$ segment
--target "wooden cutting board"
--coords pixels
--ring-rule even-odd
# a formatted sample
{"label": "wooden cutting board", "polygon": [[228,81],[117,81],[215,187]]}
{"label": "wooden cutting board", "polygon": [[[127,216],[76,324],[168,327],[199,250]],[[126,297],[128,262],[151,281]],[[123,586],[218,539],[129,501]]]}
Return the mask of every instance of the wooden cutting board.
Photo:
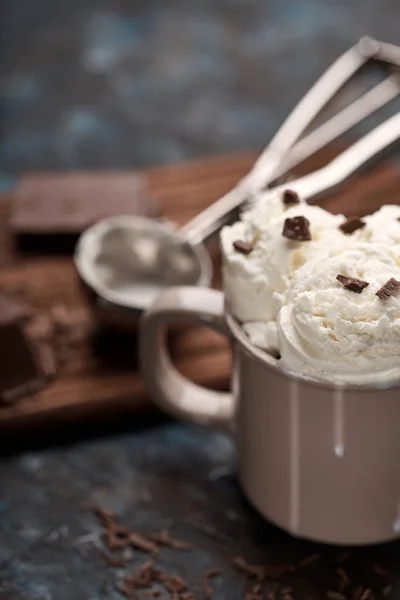
{"label": "wooden cutting board", "polygon": [[[82,420],[106,419],[112,415],[133,415],[139,410],[149,410],[152,406],[137,369],[137,342],[135,333],[105,330],[96,323],[83,295],[70,255],[34,254],[30,251],[18,251],[7,227],[7,219],[11,198],[3,197],[0,203],[0,288],[34,305],[45,329],[49,322],[57,329],[54,341],[58,367],[55,379],[44,390],[11,406],[0,407],[0,432],[21,426],[51,425]],[[257,156],[255,152],[244,152],[239,154],[207,159],[173,166],[153,168],[144,171],[150,192],[162,202],[164,216],[183,224],[230,189],[249,169]],[[175,335],[171,343],[174,356],[180,371],[201,385],[222,389],[229,387],[230,356],[225,341],[215,334],[203,329],[190,328]],[[383,203],[398,203],[400,199],[400,176],[394,163],[387,162],[345,186],[341,191],[319,203],[334,212],[343,212],[347,215],[361,215],[373,211]],[[337,153],[337,147],[324,150],[296,171],[296,175],[308,172],[323,165]],[[214,286],[220,287],[219,259],[218,252],[213,250],[215,267]]]}

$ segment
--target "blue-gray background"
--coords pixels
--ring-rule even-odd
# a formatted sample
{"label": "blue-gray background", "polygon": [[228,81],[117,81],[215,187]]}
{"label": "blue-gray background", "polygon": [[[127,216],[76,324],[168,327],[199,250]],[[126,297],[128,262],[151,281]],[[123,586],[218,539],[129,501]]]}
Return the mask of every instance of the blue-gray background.
{"label": "blue-gray background", "polygon": [[4,175],[17,173],[24,169],[48,168],[63,169],[82,167],[131,166],[175,162],[198,156],[263,145],[301,95],[337,55],[366,33],[388,41],[399,41],[399,0],[27,0],[2,0],[0,11],[1,34],[0,61],[1,114],[0,167]]}

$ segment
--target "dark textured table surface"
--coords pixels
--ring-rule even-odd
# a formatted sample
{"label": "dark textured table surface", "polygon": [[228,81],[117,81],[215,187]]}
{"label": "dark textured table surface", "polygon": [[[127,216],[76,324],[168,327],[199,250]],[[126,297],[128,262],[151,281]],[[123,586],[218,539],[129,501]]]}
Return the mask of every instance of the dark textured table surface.
{"label": "dark textured table surface", "polygon": [[[399,0],[268,0],[172,0],[168,2],[141,0],[5,0],[1,3],[0,74],[1,82],[0,189],[8,188],[22,170],[123,167],[182,161],[192,157],[262,145],[321,71],[339,54],[365,33],[398,43]],[[120,599],[114,581],[122,574],[104,565],[98,521],[81,504],[88,500],[114,509],[124,521],[143,533],[166,526],[177,536],[193,543],[193,550],[183,553],[164,549],[158,560],[160,566],[185,577],[192,587],[200,586],[205,569],[220,565],[225,573],[215,581],[215,599],[241,599],[244,583],[230,566],[234,555],[242,555],[252,562],[297,564],[310,554],[319,553],[320,558],[284,576],[280,585],[291,586],[294,599],[327,598],[327,590],[338,590],[338,568],[344,568],[351,581],[344,595],[359,585],[373,588],[377,598],[388,585],[392,585],[391,597],[400,598],[399,544],[353,550],[346,559],[340,550],[293,539],[260,519],[242,497],[236,482],[233,442],[221,434],[158,419],[139,421],[124,425],[124,431],[103,432],[86,439],[86,431],[44,432],[40,440],[27,441],[19,452],[4,447],[6,454],[0,465],[0,600],[75,600]],[[127,557],[133,566],[144,560],[140,551]]]}

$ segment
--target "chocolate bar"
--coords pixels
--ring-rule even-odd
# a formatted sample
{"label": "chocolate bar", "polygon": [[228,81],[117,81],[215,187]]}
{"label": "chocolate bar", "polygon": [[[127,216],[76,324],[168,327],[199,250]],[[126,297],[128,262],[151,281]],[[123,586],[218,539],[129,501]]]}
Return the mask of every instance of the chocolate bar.
{"label": "chocolate bar", "polygon": [[35,355],[35,351],[26,334],[24,326],[31,313],[29,308],[0,292],[0,404],[10,404],[23,397],[31,394],[42,388],[46,382],[46,369],[40,363],[39,354]]}
{"label": "chocolate bar", "polygon": [[125,172],[101,173],[83,173],[45,174],[30,174],[22,177],[15,191],[12,202],[9,225],[11,230],[17,234],[79,234],[89,226],[102,219],[118,215],[128,214],[146,216],[155,216],[159,214],[159,203],[147,193],[145,179],[138,174]]}

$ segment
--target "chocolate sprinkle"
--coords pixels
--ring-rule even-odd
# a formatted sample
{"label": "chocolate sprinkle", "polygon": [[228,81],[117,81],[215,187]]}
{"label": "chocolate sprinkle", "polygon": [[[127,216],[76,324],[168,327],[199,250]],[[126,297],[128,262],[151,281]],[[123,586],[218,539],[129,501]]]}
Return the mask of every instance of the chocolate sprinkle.
{"label": "chocolate sprinkle", "polygon": [[265,576],[265,570],[264,566],[258,565],[252,565],[247,562],[244,558],[240,557],[235,557],[232,562],[234,568],[243,573],[248,577],[257,579],[258,581],[262,581]]}
{"label": "chocolate sprinkle", "polygon": [[115,568],[124,568],[126,564],[124,560],[113,555],[103,550],[102,554],[104,559],[108,566]]}
{"label": "chocolate sprinkle", "polygon": [[283,236],[291,240],[301,242],[305,241],[309,241],[312,239],[309,227],[310,223],[304,216],[297,216],[295,217],[286,219],[284,225],[282,233]]}
{"label": "chocolate sprinkle", "polygon": [[270,579],[278,579],[285,574],[294,571],[294,566],[285,564],[283,565],[253,565],[247,562],[244,558],[239,556],[234,558],[232,562],[233,567],[250,579],[255,579],[258,581],[264,581]]}
{"label": "chocolate sprinkle", "polygon": [[346,598],[342,593],[332,590],[328,590],[327,594],[326,595],[327,599],[332,600],[346,600]]}
{"label": "chocolate sprinkle", "polygon": [[366,223],[358,217],[356,216],[352,216],[354,217],[349,217],[346,221],[339,226],[340,230],[344,233],[347,234],[351,234],[357,230],[362,228],[365,227]]}
{"label": "chocolate sprinkle", "polygon": [[115,513],[106,507],[99,506],[95,506],[94,505],[93,510],[95,514],[103,525],[106,527],[111,526],[116,521],[116,517]]}
{"label": "chocolate sprinkle", "polygon": [[283,191],[282,196],[282,201],[285,206],[289,206],[296,205],[300,203],[300,200],[298,194],[294,190],[288,189]]}
{"label": "chocolate sprinkle", "polygon": [[350,291],[360,294],[369,284],[368,282],[354,278],[345,276],[340,274],[338,274],[336,278],[339,282],[341,282],[344,288]]}
{"label": "chocolate sprinkle", "polygon": [[365,590],[360,597],[360,600],[374,600],[374,595],[371,589],[370,590],[369,588]]}
{"label": "chocolate sprinkle", "polygon": [[374,563],[373,566],[373,570],[378,576],[385,577],[387,574],[387,570],[380,565],[376,563]]}
{"label": "chocolate sprinkle", "polygon": [[237,240],[233,242],[233,244],[234,248],[239,252],[245,255],[247,255],[251,253],[253,249],[253,245],[249,243],[245,242],[241,240]]}
{"label": "chocolate sprinkle", "polygon": [[391,277],[376,293],[376,296],[380,299],[384,301],[388,300],[391,296],[397,294],[400,289],[400,282]]}
{"label": "chocolate sprinkle", "polygon": [[161,546],[169,547],[176,550],[189,550],[192,548],[192,544],[184,541],[173,538],[170,534],[167,529],[162,529],[158,532],[147,534],[148,538],[157,544]]}
{"label": "chocolate sprinkle", "polygon": [[382,594],[383,596],[387,596],[391,594],[392,590],[392,585],[388,585],[382,590]]}
{"label": "chocolate sprinkle", "polygon": [[303,567],[313,563],[321,559],[321,554],[319,553],[315,553],[307,556],[299,562],[298,566],[301,567]]}
{"label": "chocolate sprinkle", "polygon": [[211,597],[214,593],[215,590],[211,584],[211,580],[220,575],[223,571],[220,567],[214,567],[207,570],[204,575],[204,589],[205,587],[204,593],[206,598],[211,598]]}

